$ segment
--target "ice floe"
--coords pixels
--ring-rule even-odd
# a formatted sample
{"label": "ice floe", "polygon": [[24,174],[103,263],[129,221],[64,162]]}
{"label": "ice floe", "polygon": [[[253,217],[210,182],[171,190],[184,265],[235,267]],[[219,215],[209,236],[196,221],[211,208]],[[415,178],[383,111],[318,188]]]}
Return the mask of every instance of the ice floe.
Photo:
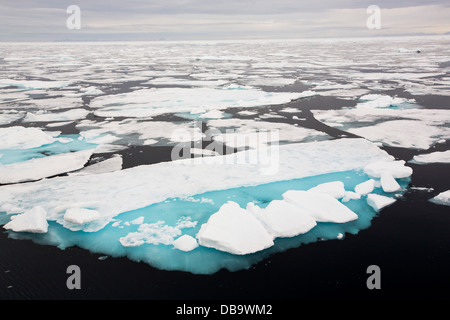
{"label": "ice floe", "polygon": [[438,163],[450,163],[450,150],[446,150],[448,151],[438,151],[426,154],[422,154],[414,156],[412,160],[408,161],[411,163],[419,164]]}
{"label": "ice floe", "polygon": [[72,152],[43,157],[5,165],[0,164],[0,184],[5,184],[37,180],[80,169],[86,164],[93,152],[92,150],[86,150],[82,151]]}
{"label": "ice floe", "polygon": [[[371,143],[363,139],[342,139],[336,140],[277,146],[277,163],[237,163],[238,157],[243,153],[250,160],[250,153],[259,152],[250,150],[224,156],[216,156],[199,159],[186,159],[143,166],[97,175],[71,176],[49,179],[23,185],[0,186],[0,198],[2,203],[8,203],[10,207],[20,208],[24,211],[40,204],[48,213],[48,219],[63,223],[63,214],[54,208],[70,202],[96,202],[92,209],[100,212],[101,217],[94,226],[86,225],[84,231],[95,231],[100,229],[119,213],[144,207],[171,197],[185,197],[208,191],[226,189],[292,179],[333,172],[349,170],[361,170],[374,161],[381,160],[384,168],[388,167],[392,157]],[[263,174],[265,169],[276,164],[275,170],[272,174]],[[82,153],[83,159],[76,159],[81,164],[90,153]],[[275,154],[270,146],[267,154]]]}

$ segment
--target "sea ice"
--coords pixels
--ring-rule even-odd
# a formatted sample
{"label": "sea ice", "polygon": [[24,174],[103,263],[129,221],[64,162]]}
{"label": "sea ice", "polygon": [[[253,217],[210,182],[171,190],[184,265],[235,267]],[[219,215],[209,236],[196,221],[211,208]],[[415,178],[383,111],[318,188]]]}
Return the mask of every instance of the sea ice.
{"label": "sea ice", "polygon": [[283,198],[306,211],[312,217],[318,222],[326,222],[343,223],[355,220],[359,217],[354,212],[330,195],[329,194],[319,193],[309,191],[289,190],[283,194]]}
{"label": "sea ice", "polygon": [[396,192],[402,189],[401,188],[401,187],[389,172],[385,171],[386,172],[381,173],[380,180],[381,186],[384,192],[389,193]]}
{"label": "sea ice", "polygon": [[[340,139],[317,142],[291,144],[276,146],[277,154],[277,167],[276,174],[260,174],[267,164],[249,163],[237,164],[237,159],[242,155],[249,159],[251,153],[259,153],[256,149],[223,156],[205,157],[200,159],[187,159],[140,166],[99,175],[64,176],[21,185],[0,186],[0,205],[7,204],[12,208],[20,208],[23,212],[40,204],[48,213],[48,219],[64,224],[63,213],[54,209],[66,203],[96,201],[90,208],[100,212],[101,217],[94,226],[87,224],[82,230],[87,231],[97,231],[106,225],[112,218],[120,213],[144,207],[171,197],[186,197],[214,190],[220,190],[280,181],[349,170],[361,170],[372,162],[383,160],[383,169],[388,166],[393,157],[366,140],[362,139]],[[273,148],[268,146],[268,154],[274,154]],[[319,194],[314,195],[327,197],[339,202],[330,196]]]}
{"label": "sea ice", "polygon": [[82,168],[91,156],[93,152],[92,150],[84,150],[82,151],[66,153],[43,157],[5,165],[0,164],[0,184],[5,184],[37,180],[76,170]]}
{"label": "sea ice", "polygon": [[291,237],[306,233],[314,227],[316,226],[316,221],[304,209],[286,201],[287,200],[272,200],[266,208],[260,208],[251,203],[247,204],[247,210],[254,214],[257,219],[261,221],[264,226],[273,237],[273,238],[282,237]]}
{"label": "sea ice", "polygon": [[89,111],[80,108],[78,109],[72,109],[64,112],[54,113],[42,112],[34,113],[28,112],[22,122],[52,122],[63,121],[83,119],[89,114]]}
{"label": "sea ice", "polygon": [[334,182],[329,182],[318,185],[317,186],[310,189],[308,191],[328,194],[337,199],[343,198],[346,192],[344,187],[344,183],[341,181],[332,181]]}
{"label": "sea ice", "polygon": [[198,244],[196,239],[189,235],[185,234],[173,241],[173,245],[176,249],[187,252],[193,250],[198,247]]}
{"label": "sea ice", "polygon": [[446,150],[448,151],[442,151],[440,152],[438,151],[426,154],[422,154],[414,156],[412,160],[408,161],[411,163],[419,164],[438,163],[450,163],[450,150]]}
{"label": "sea ice", "polygon": [[70,208],[68,209],[67,209],[64,215],[64,220],[71,223],[78,224],[84,224],[95,220],[101,217],[100,216],[99,211],[82,208]]}
{"label": "sea ice", "polygon": [[450,190],[449,190],[442,192],[433,198],[428,201],[430,201],[436,204],[450,206]]}
{"label": "sea ice", "polygon": [[412,175],[412,168],[405,165],[405,161],[401,160],[395,161],[375,161],[371,163],[364,167],[364,172],[368,175],[375,178],[380,178],[383,173],[385,172],[389,173],[392,177],[397,179],[404,178],[408,177]]}
{"label": "sea ice", "polygon": [[367,202],[375,211],[379,211],[383,208],[392,204],[396,201],[396,199],[377,194],[372,193],[367,195]]}
{"label": "sea ice", "polygon": [[218,250],[228,252],[233,254],[242,255],[253,253],[267,248],[273,245],[272,237],[266,230],[256,217],[246,210],[241,208],[237,203],[230,201],[220,207],[219,211],[210,216],[207,223],[202,225],[197,235],[200,245],[214,248]]}
{"label": "sea ice", "polygon": [[375,186],[375,180],[371,179],[361,183],[356,186],[355,187],[355,192],[361,195],[366,195],[372,192]]}
{"label": "sea ice", "polygon": [[3,226],[5,229],[10,230],[17,232],[45,233],[47,232],[48,228],[48,224],[46,218],[47,214],[45,210],[41,207],[37,206],[21,214],[11,217],[12,220]]}
{"label": "sea ice", "polygon": [[59,135],[59,132],[45,132],[38,128],[29,127],[27,128],[19,126],[12,126],[14,127],[0,128],[0,149],[28,149],[33,148],[52,143],[59,140],[55,137]]}

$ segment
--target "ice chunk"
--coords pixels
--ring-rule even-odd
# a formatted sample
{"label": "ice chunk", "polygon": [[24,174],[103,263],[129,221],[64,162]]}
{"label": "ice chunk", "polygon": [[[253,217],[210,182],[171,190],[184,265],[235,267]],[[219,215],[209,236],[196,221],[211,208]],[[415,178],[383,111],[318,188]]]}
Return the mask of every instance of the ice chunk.
{"label": "ice chunk", "polygon": [[401,188],[400,186],[390,173],[385,171],[385,172],[382,173],[380,179],[381,186],[384,192],[388,193],[395,192],[396,192],[402,189]]}
{"label": "ice chunk", "polygon": [[100,216],[99,211],[82,208],[68,208],[64,216],[64,220],[75,224],[84,224],[95,220],[101,217]]}
{"label": "ice chunk", "polygon": [[333,197],[327,194],[311,192],[309,191],[289,190],[283,194],[283,198],[295,205],[303,209],[318,222],[325,222],[344,223],[358,219],[358,217],[355,213]]}
{"label": "ice chunk", "polygon": [[436,204],[450,206],[450,190],[449,190],[442,192],[433,198],[428,201],[430,201]]}
{"label": "ice chunk", "polygon": [[447,127],[416,120],[392,120],[365,127],[347,129],[349,132],[367,139],[374,142],[381,142],[389,146],[409,148],[420,149],[427,149],[441,139],[450,137],[450,129]]}
{"label": "ice chunk", "polygon": [[329,182],[317,185],[317,186],[310,189],[308,191],[328,194],[337,199],[344,197],[345,193],[344,183],[340,181],[332,181],[334,182]]}
{"label": "ice chunk", "polygon": [[68,174],[71,175],[79,175],[94,174],[98,174],[112,172],[117,171],[122,169],[123,160],[121,155],[115,155],[110,158],[91,165],[86,167],[85,167],[79,171]]}
{"label": "ice chunk", "polygon": [[256,217],[246,210],[241,208],[237,203],[230,201],[221,206],[220,210],[209,217],[208,222],[201,226],[200,230],[197,235],[200,245],[235,254],[240,255],[248,254],[260,251],[272,246],[274,244],[271,236]]}
{"label": "ice chunk", "polygon": [[48,228],[48,224],[46,219],[47,215],[46,211],[40,206],[36,206],[30,210],[18,215],[14,216],[12,220],[3,226],[5,229],[10,230],[17,232],[45,233],[47,232]]}
{"label": "ice chunk", "polygon": [[53,137],[59,134],[59,132],[45,132],[38,128],[29,127],[27,128],[19,126],[12,126],[14,127],[0,128],[0,149],[26,149],[38,147],[43,145],[50,144],[58,140]]}
{"label": "ice chunk", "polygon": [[347,202],[351,200],[359,200],[361,198],[361,194],[355,192],[349,191],[345,191],[344,197],[343,197],[341,201],[343,202]]}
{"label": "ice chunk", "polygon": [[370,176],[377,178],[380,178],[383,172],[388,172],[392,177],[397,179],[401,178],[405,178],[411,176],[412,172],[412,168],[405,166],[405,161],[401,160],[396,161],[377,161],[369,164],[364,168],[364,172]]}
{"label": "ice chunk", "polygon": [[396,200],[396,199],[372,193],[367,196],[367,203],[376,211],[378,211],[385,207],[390,205],[397,201]]}
{"label": "ice chunk", "polygon": [[82,168],[91,156],[93,152],[92,150],[83,150],[85,151],[80,151],[68,153],[49,156],[41,158],[37,158],[22,162],[3,165],[0,164],[0,184],[5,184],[37,180],[76,170]]}
{"label": "ice chunk", "polygon": [[89,114],[89,111],[80,108],[78,109],[72,109],[64,112],[54,113],[43,112],[35,113],[28,112],[22,122],[50,122],[65,121],[83,119]]}
{"label": "ice chunk", "polygon": [[438,151],[427,154],[423,154],[414,156],[412,160],[408,161],[411,163],[419,164],[438,163],[450,163],[450,150],[446,150],[448,151],[444,151],[440,152]]}
{"label": "ice chunk", "polygon": [[264,226],[274,238],[279,237],[291,237],[306,233],[316,225],[316,221],[302,208],[290,203],[285,200],[272,200],[266,208],[262,209],[249,202],[246,209],[251,212],[262,222]]}
{"label": "ice chunk", "polygon": [[173,245],[176,249],[187,252],[193,250],[198,247],[198,244],[196,239],[189,235],[185,234],[174,240]]}
{"label": "ice chunk", "polygon": [[361,183],[356,186],[355,187],[355,192],[361,195],[366,195],[372,192],[375,186],[375,180],[371,179]]}

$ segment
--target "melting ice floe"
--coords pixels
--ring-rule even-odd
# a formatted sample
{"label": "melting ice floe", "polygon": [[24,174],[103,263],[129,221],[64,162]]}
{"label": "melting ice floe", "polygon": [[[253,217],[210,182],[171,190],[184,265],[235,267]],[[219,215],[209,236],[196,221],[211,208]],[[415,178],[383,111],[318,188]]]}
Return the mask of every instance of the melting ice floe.
{"label": "melting ice floe", "polygon": [[100,96],[91,101],[91,108],[97,109],[93,112],[98,116],[109,117],[150,117],[166,113],[186,112],[199,113],[195,110],[206,111],[216,109],[224,109],[232,107],[252,107],[286,103],[294,99],[314,94],[315,93],[293,93],[267,92],[257,89],[247,89],[243,90],[232,87],[222,87],[220,88],[159,88],[136,90],[132,92],[113,95]]}
{"label": "melting ice floe", "polygon": [[[18,213],[14,228],[4,225],[9,230],[34,230],[32,226],[20,227],[22,214],[32,215],[31,221],[42,221],[42,214],[31,213],[44,211],[49,230],[34,240],[65,247],[77,245],[95,252],[117,256],[126,256],[135,260],[142,260],[158,268],[184,270],[197,273],[210,273],[224,267],[230,270],[246,268],[271,253],[319,239],[341,238],[347,232],[354,233],[370,224],[370,219],[377,213],[370,206],[369,199],[350,190],[366,181],[377,180],[382,171],[394,176],[403,169],[403,165],[371,143],[361,139],[336,140],[280,146],[280,161],[278,173],[272,176],[259,175],[258,165],[231,165],[222,159],[233,155],[204,158],[205,163],[197,164],[189,159],[143,166],[97,175],[59,177],[25,184],[0,187],[0,210],[10,214]],[[377,193],[395,201],[392,195],[376,187],[371,194]],[[399,178],[398,182],[404,188],[407,181]],[[34,238],[32,234],[26,233],[21,236]]]}
{"label": "melting ice floe", "polygon": [[450,138],[449,118],[449,114],[448,110],[435,109],[424,109],[419,106],[414,104],[414,100],[410,100],[402,98],[371,94],[360,98],[360,102],[353,108],[345,108],[338,110],[313,110],[314,116],[320,121],[332,126],[366,138],[374,142],[380,142],[388,146],[422,149],[427,149],[434,144],[445,139]]}

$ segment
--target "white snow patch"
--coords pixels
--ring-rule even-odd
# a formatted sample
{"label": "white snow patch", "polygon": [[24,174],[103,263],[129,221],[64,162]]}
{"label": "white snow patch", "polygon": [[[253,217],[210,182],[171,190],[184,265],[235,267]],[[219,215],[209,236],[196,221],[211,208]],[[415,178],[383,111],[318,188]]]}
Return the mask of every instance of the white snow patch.
{"label": "white snow patch", "polygon": [[99,211],[82,208],[69,208],[64,215],[64,220],[75,224],[83,224],[96,220],[101,217]]}

